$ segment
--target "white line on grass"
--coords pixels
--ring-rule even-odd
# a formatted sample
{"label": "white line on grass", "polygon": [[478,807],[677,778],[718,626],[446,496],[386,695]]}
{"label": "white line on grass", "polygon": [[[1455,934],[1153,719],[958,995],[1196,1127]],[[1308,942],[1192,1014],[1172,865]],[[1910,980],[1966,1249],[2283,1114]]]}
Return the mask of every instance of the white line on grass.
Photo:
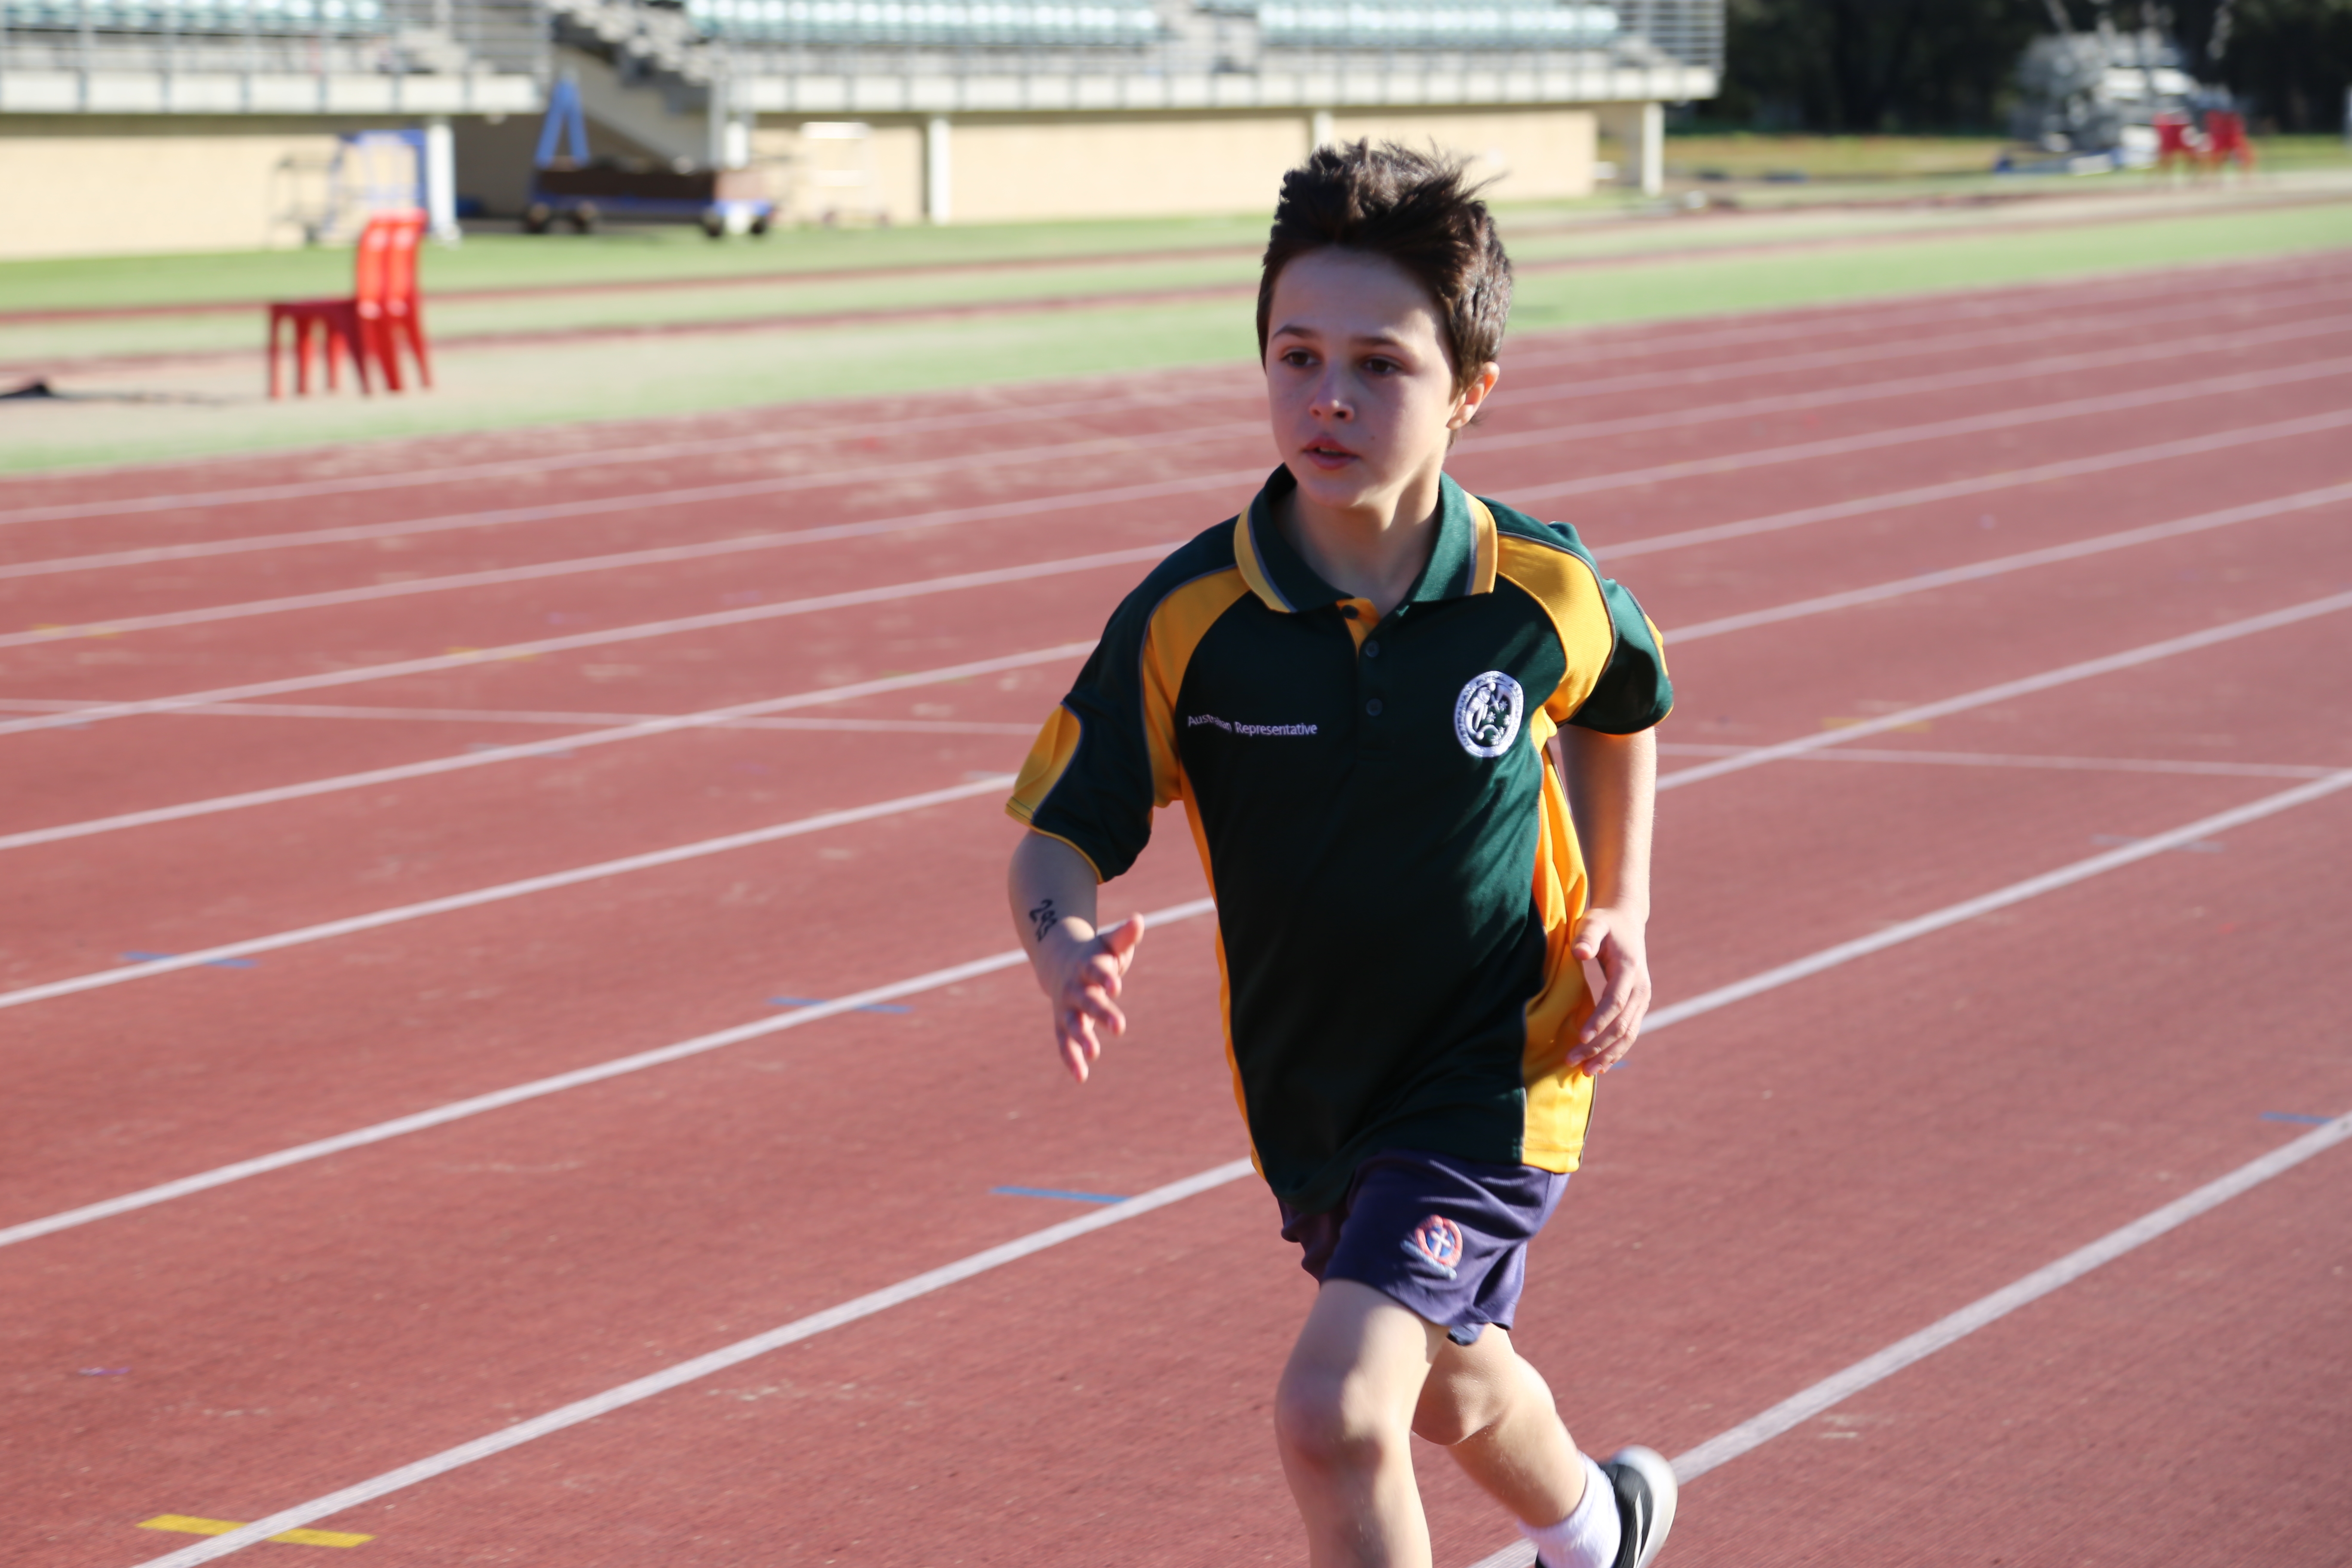
{"label": "white line on grass", "polygon": [[205,964],[278,951],[638,871],[650,869],[1003,792],[1014,783],[1014,775],[1003,773],[937,790],[821,814],[766,826],[519,879],[174,955],[131,963],[0,993],[1,1009],[133,982]]}
{"label": "white line on grass", "polygon": [[[922,434],[1087,415],[1126,406],[1166,407],[1166,392],[1108,394],[1042,404],[787,429],[602,448],[278,483],[0,510],[0,525],[311,499],[506,477],[709,457],[867,437]],[[2058,320],[1983,332],[1949,333],[1851,351],[1823,351],[1713,364],[1695,373],[1640,373],[1580,382],[1597,395],[1636,389],[1655,374],[1766,374],[1847,363],[1832,356],[1848,352],[1869,356],[1986,345],[2024,337],[2128,329],[2147,321],[2175,319],[2168,306],[2163,312],[2083,310]],[[1797,311],[1801,319],[1727,326],[1709,322],[1680,333],[1637,330],[1639,347],[1675,353],[1818,335],[1848,324]],[[1961,318],[2023,315],[2006,296],[1999,300],[1952,300],[1874,316],[1847,330],[1884,331],[1888,325],[1946,324]],[[1628,346],[1607,329],[1578,331],[1569,346],[1516,354],[1513,367],[1589,364],[1597,347],[1620,357]],[[2291,275],[2290,282],[2315,275],[2331,280],[2299,291],[2265,294],[2258,301],[2264,311],[2294,308],[2337,297],[2340,274]],[[2102,289],[2102,303],[2170,293],[2167,287]],[[1564,335],[1548,332],[1538,342]]]}
{"label": "white line on grass", "polygon": [[[797,1023],[835,1015],[1024,962],[1015,950],[835,1000],[812,1008],[428,1110],[1,1229],[0,1247],[33,1239],[353,1148],[690,1056]],[[2311,803],[2352,784],[2348,770],[1909,920],[1860,941],[1845,942],[1651,1013],[1643,1025],[1645,1035],[1964,921],[2159,855],[2177,844],[2230,829]],[[1202,900],[1147,915],[1149,921],[1165,922],[1213,911],[1213,900]]]}
{"label": "white line on grass", "polygon": [[[2336,1119],[2237,1168],[1800,1392],[1787,1400],[1672,1458],[1677,1479],[1685,1484],[1747,1453],[1850,1397],[1973,1333],[2352,1138],[2352,1114]],[[1536,1555],[1532,1543],[1522,1541],[1480,1560],[1473,1568],[1530,1568]]]}
{"label": "white line on grass", "polygon": [[[1252,1170],[1244,1160],[1231,1162],[1087,1216],[1047,1228],[698,1357],[276,1513],[231,1531],[152,1560],[141,1568],[192,1568],[293,1528],[299,1528],[667,1391],[1086,1234],[1239,1179]],[[1757,1447],[1820,1411],[2288,1169],[2352,1135],[2352,1117],[2344,1117],[2289,1143],[1867,1359],[1676,1458],[1677,1474],[1690,1479]],[[2267,816],[2315,797],[2309,786],[2240,809]],[[1526,1568],[1534,1552],[1523,1543],[1486,1559],[1478,1568]],[[1008,952],[989,963],[1010,968],[1022,955]],[[1941,927],[1914,921],[1913,936]],[[837,1011],[860,1003],[856,997],[832,1004]],[[2105,870],[2127,861],[2101,856]],[[2345,773],[2331,787],[2352,784],[2352,773]]]}
{"label": "white line on grass", "polygon": [[[467,752],[2,835],[0,851],[14,849],[387,784],[495,765],[689,730],[713,728],[794,709],[837,702],[1086,657],[1095,645],[1090,640],[684,714],[627,721],[614,727],[501,747],[494,751]],[[203,711],[207,705],[194,704],[180,711]]]}
{"label": "white line on grass", "polygon": [[629,626],[373,665],[322,671],[165,697],[98,704],[60,714],[0,720],[0,735],[66,727],[294,691],[316,689],[609,646],[869,605],[1006,584],[1158,561],[1175,546],[1159,544],[866,588]]}
{"label": "white line on grass", "polygon": [[[730,1046],[1017,966],[1026,961],[1024,953],[1014,949],[676,1043],[469,1098],[221,1167],[113,1198],[0,1229],[0,1247],[14,1245],[341,1152],[708,1053]],[[1213,911],[1213,901],[1203,898],[1147,913],[1151,924],[1170,924]]]}

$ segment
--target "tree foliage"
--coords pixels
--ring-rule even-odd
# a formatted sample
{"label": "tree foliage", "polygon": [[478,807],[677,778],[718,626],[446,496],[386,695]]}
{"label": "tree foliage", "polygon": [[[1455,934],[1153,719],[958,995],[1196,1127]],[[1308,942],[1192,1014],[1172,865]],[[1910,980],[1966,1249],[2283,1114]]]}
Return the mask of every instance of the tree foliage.
{"label": "tree foliage", "polygon": [[[1850,132],[1997,129],[2003,123],[2017,60],[2032,37],[2053,30],[2050,0],[1727,0],[1727,71],[1712,116],[1763,127]],[[2224,83],[2252,105],[2258,121],[2294,131],[2326,131],[2340,127],[2352,75],[2352,0],[2226,0],[2229,19],[2218,64],[2210,58],[2223,0],[2184,0],[2144,9],[2133,0],[2058,0],[2077,29],[2095,29],[2103,12],[2119,29],[2137,29],[2146,18],[2173,32],[2200,79]]]}

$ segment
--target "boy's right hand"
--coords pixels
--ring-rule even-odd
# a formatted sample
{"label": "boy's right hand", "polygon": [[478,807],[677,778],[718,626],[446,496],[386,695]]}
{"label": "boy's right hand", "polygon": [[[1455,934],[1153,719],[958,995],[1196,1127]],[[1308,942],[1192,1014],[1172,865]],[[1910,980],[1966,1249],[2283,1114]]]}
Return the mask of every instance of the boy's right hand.
{"label": "boy's right hand", "polygon": [[1083,921],[1065,919],[1045,933],[1039,946],[1039,977],[1052,1007],[1057,1048],[1076,1082],[1084,1084],[1101,1052],[1101,1030],[1123,1036],[1127,1021],[1115,1001],[1123,988],[1123,977],[1145,931],[1145,918],[1138,912],[1118,927],[1087,935]]}

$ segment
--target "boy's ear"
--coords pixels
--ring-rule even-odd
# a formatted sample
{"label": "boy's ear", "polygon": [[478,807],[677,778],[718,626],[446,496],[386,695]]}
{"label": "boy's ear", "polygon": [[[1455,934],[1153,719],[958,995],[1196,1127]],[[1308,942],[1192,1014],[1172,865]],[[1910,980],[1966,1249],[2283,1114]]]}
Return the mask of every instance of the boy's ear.
{"label": "boy's ear", "polygon": [[1484,403],[1499,380],[1500,366],[1492,361],[1486,363],[1458,395],[1454,414],[1448,424],[1448,429],[1457,431],[1472,423],[1480,412]]}

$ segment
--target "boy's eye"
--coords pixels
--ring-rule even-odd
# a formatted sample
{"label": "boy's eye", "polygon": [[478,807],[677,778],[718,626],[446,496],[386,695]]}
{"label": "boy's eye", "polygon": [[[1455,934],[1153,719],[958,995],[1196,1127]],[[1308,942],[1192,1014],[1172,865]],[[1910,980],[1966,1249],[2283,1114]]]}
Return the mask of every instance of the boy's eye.
{"label": "boy's eye", "polygon": [[1375,375],[1385,375],[1397,373],[1401,367],[1392,360],[1378,356],[1363,361],[1363,369]]}
{"label": "boy's eye", "polygon": [[1292,348],[1284,352],[1280,356],[1280,363],[1294,367],[1305,367],[1312,363],[1312,355],[1307,351],[1300,348]]}

